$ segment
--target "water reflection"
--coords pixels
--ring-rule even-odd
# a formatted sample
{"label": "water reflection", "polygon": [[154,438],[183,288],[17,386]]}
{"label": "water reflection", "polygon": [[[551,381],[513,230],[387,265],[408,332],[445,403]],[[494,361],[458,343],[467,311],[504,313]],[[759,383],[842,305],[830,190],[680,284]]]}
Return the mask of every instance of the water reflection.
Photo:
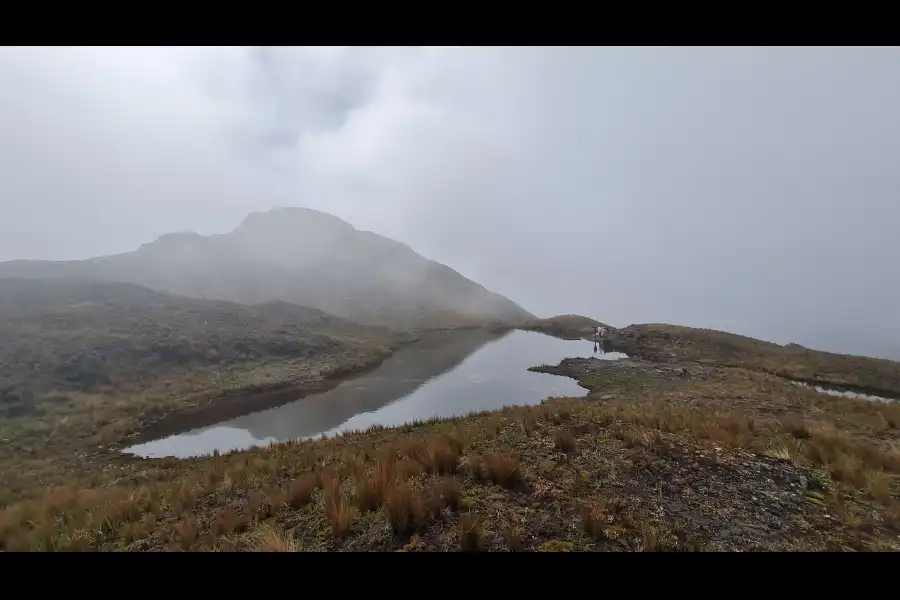
{"label": "water reflection", "polygon": [[[595,356],[599,351],[601,358],[608,354],[619,354],[621,353],[616,353],[611,342],[607,340],[601,341],[594,341],[594,352]],[[624,355],[620,356],[624,358]]]}
{"label": "water reflection", "polygon": [[[209,427],[134,446],[125,451],[148,457],[171,456],[183,457],[241,449],[270,442],[366,428],[374,424],[397,425],[416,419],[453,416],[474,411],[496,409],[505,405],[538,403],[549,396],[581,396],[587,392],[572,379],[527,371],[528,367],[541,364],[556,364],[565,357],[587,357],[588,342],[562,340],[534,332],[515,331],[504,334],[473,330],[434,334],[398,352],[373,371],[342,383],[332,390],[275,408],[251,414]],[[625,356],[607,349],[602,358],[616,359]]]}

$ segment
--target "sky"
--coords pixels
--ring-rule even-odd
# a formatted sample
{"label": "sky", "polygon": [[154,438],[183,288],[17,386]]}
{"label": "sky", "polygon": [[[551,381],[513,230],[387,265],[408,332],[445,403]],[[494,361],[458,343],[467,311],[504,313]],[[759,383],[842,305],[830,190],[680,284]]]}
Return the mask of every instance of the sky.
{"label": "sky", "polygon": [[900,48],[631,47],[247,48],[4,48],[0,51],[0,260],[27,258],[67,260],[128,251],[171,231],[222,233],[237,227],[248,213],[278,206],[304,206],[329,212],[356,226],[400,240],[542,316],[565,313],[586,314],[616,326],[647,322],[665,322],[722,329],[784,343],[791,341],[828,350],[900,358]]}

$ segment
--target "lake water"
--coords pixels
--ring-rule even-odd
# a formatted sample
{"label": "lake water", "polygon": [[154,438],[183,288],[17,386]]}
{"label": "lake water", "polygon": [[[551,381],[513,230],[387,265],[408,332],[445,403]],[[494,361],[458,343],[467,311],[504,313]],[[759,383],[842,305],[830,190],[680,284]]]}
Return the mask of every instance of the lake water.
{"label": "lake water", "polygon": [[310,396],[282,406],[254,413],[214,425],[126,448],[125,452],[148,458],[171,456],[184,458],[261,446],[274,442],[368,428],[373,425],[395,426],[418,419],[456,416],[477,411],[499,409],[506,405],[537,404],[551,396],[583,396],[587,391],[570,378],[527,371],[528,367],[544,364],[557,365],[563,358],[594,357],[612,360],[626,358],[625,354],[595,352],[592,342],[562,340],[535,332],[516,331],[500,334],[472,330],[427,334],[421,340],[395,353],[374,370],[343,382],[330,391]]}
{"label": "lake water", "polygon": [[815,390],[820,393],[838,397],[843,397],[880,402],[894,402],[895,400],[875,395],[857,392],[843,390],[816,385],[812,385],[805,382],[791,381],[795,385]]}

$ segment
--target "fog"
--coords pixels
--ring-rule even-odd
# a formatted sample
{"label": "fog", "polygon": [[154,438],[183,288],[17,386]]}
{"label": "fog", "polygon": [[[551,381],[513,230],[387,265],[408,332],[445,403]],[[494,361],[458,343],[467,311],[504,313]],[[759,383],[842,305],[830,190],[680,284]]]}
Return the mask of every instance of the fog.
{"label": "fog", "polygon": [[534,314],[580,313],[620,326],[638,322],[665,322],[708,327],[831,350],[900,358],[900,282],[895,275],[900,257],[900,50],[867,48],[394,48],[380,49],[164,48],[8,49],[0,53],[0,259],[37,258],[66,260],[129,251],[168,232],[223,233],[235,229],[249,213],[277,206],[304,206],[328,212],[352,224],[393,238],[516,301]]}

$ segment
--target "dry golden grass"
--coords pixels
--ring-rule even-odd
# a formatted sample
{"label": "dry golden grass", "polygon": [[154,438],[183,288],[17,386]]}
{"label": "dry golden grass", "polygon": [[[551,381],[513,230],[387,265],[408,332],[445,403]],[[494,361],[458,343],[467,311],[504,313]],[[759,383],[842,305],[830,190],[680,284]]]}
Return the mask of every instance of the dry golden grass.
{"label": "dry golden grass", "polygon": [[556,448],[566,453],[573,452],[576,448],[577,443],[574,435],[570,431],[561,429],[557,431],[554,437],[554,444]]}
{"label": "dry golden grass", "polygon": [[252,549],[259,552],[298,552],[298,547],[295,541],[289,536],[272,524],[263,524],[254,532]]}
{"label": "dry golden grass", "polygon": [[426,445],[416,442],[409,443],[406,448],[406,454],[413,461],[421,466],[427,474],[450,474],[455,473],[458,465],[461,449],[461,443],[450,436],[442,436]]}
{"label": "dry golden grass", "polygon": [[600,540],[604,539],[604,533],[603,531],[605,512],[602,506],[597,502],[584,504],[581,508],[581,523],[584,530],[587,535],[594,539]]}
{"label": "dry golden grass", "polygon": [[297,509],[301,508],[306,505],[311,501],[313,494],[319,485],[319,479],[315,474],[304,473],[286,487],[284,494],[284,501],[290,508]]}
{"label": "dry golden grass", "polygon": [[460,489],[456,479],[449,477],[442,477],[436,481],[429,490],[426,503],[429,509],[429,513],[436,516],[443,508],[448,508],[452,511],[457,511],[460,505],[461,497]]}
{"label": "dry golden grass", "polygon": [[361,479],[357,487],[357,504],[361,511],[375,510],[385,502],[388,492],[394,483],[397,461],[395,457],[389,456],[384,456],[375,462],[372,476]]}
{"label": "dry golden grass", "polygon": [[186,517],[175,526],[175,534],[176,538],[173,542],[182,550],[188,550],[194,545],[198,538],[199,530],[197,523],[191,516]]}
{"label": "dry golden grass", "polygon": [[[802,419],[791,415],[786,421],[757,419],[745,414],[723,413],[708,413],[692,407],[672,405],[665,406],[653,405],[627,406],[618,405],[608,409],[609,416],[618,421],[666,432],[687,432],[696,437],[726,444],[732,447],[753,450],[796,463],[826,468],[834,479],[864,489],[880,489],[879,495],[888,486],[885,474],[900,475],[900,448],[897,441],[872,440],[838,430],[832,423]],[[625,431],[625,438],[636,434]]]}
{"label": "dry golden grass", "polygon": [[387,491],[384,507],[384,513],[394,533],[399,535],[411,532],[423,527],[428,516],[423,497],[407,483],[395,482]]}
{"label": "dry golden grass", "polygon": [[324,507],[325,515],[331,527],[332,534],[336,537],[345,537],[350,533],[355,516],[355,512],[351,503],[344,495],[341,491],[339,482],[333,479],[328,485],[325,491],[325,498]]}
{"label": "dry golden grass", "polygon": [[249,523],[248,515],[239,514],[231,505],[227,505],[218,512],[213,523],[212,530],[214,537],[220,537],[234,533],[239,533],[245,531]]}
{"label": "dry golden grass", "polygon": [[900,502],[892,500],[888,507],[888,509],[886,512],[886,521],[890,524],[895,527],[900,527]]}
{"label": "dry golden grass", "polygon": [[[891,464],[889,453],[815,422],[753,420],[730,413],[717,414],[671,405],[592,405],[565,400],[526,409],[534,427],[527,436],[520,426],[523,414],[512,408],[489,416],[423,423],[403,435],[383,429],[321,441],[289,443],[239,454],[180,462],[148,461],[157,472],[151,478],[145,466],[138,487],[132,483],[91,490],[63,487],[52,490],[39,502],[24,503],[0,512],[0,546],[4,549],[94,549],[163,547],[171,550],[224,549],[283,551],[346,544],[397,545],[407,549],[509,550],[585,548],[611,546],[643,551],[692,547],[687,540],[673,541],[672,522],[659,522],[648,507],[640,515],[623,499],[590,500],[608,481],[640,486],[640,472],[658,470],[674,446],[690,440],[710,439],[727,447],[749,448],[768,439],[789,440],[801,445],[796,462],[814,467],[817,455],[831,459],[834,448],[842,449],[829,464],[835,485],[844,486],[851,495],[840,501],[824,495],[822,502],[834,504],[833,512],[860,529],[872,526],[852,494],[865,494],[882,504],[884,527],[896,522],[895,474],[881,466]],[[555,458],[560,431],[579,436],[579,451],[563,460]],[[442,472],[449,463],[439,457],[457,454],[453,473]],[[647,488],[644,502],[656,502],[657,489]],[[578,522],[584,538],[569,537]],[[422,465],[422,470],[405,471],[403,464]],[[382,526],[399,541],[382,538]],[[456,533],[449,538],[440,533],[449,527]],[[415,544],[401,540],[418,533]],[[549,530],[562,537],[547,539]],[[156,522],[145,521],[149,510]],[[498,521],[485,528],[486,519]]]}
{"label": "dry golden grass", "polygon": [[480,546],[482,534],[482,521],[468,512],[460,517],[458,526],[459,546],[459,550],[465,552],[475,552],[480,550]]}
{"label": "dry golden grass", "polygon": [[520,528],[515,524],[511,524],[504,530],[504,537],[506,545],[506,549],[511,552],[520,552],[525,549],[523,537]]}
{"label": "dry golden grass", "polygon": [[[900,530],[900,414],[897,406],[831,397],[783,383],[771,375],[735,368],[710,368],[708,377],[669,378],[638,372],[596,371],[573,370],[587,388],[616,395],[601,402],[561,398],[544,404],[413,424],[393,429],[377,428],[324,440],[309,440],[203,459],[130,461],[94,486],[53,486],[37,500],[17,503],[0,512],[0,550],[348,550],[653,551],[713,549],[766,550],[893,549]],[[758,522],[771,533],[760,537],[750,528],[728,538],[719,532]]]}
{"label": "dry golden grass", "polygon": [[480,457],[484,467],[486,475],[491,482],[506,488],[515,488],[523,483],[523,477],[516,459],[506,454],[491,454]]}

